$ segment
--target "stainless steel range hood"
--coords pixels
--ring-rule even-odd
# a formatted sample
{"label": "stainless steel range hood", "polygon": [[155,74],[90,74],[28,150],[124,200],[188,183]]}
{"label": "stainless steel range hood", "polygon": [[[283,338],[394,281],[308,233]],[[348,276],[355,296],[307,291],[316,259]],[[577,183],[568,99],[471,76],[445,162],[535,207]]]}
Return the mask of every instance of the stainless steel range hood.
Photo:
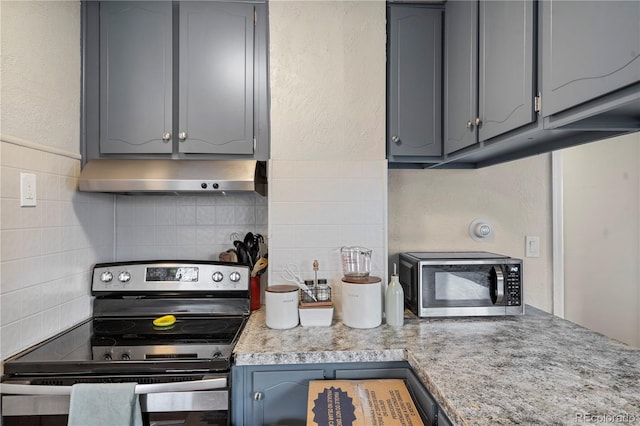
{"label": "stainless steel range hood", "polygon": [[87,162],[80,174],[79,191],[139,194],[150,193],[205,193],[244,192],[256,192],[262,195],[267,195],[266,162],[251,160],[182,160],[160,159],[100,159]]}

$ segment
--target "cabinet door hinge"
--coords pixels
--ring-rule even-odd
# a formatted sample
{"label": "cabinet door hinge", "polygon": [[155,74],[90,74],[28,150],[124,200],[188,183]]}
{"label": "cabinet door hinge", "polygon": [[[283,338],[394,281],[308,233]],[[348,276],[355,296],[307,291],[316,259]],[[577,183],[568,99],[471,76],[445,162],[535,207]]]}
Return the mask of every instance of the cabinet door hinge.
{"label": "cabinet door hinge", "polygon": [[254,28],[257,24],[257,11],[254,7],[254,12],[253,16],[254,22]]}
{"label": "cabinet door hinge", "polygon": [[256,149],[256,145],[257,145],[255,134],[253,137],[253,150],[255,153]]}
{"label": "cabinet door hinge", "polygon": [[540,113],[541,111],[541,94],[538,94],[538,95],[534,97],[534,112]]}

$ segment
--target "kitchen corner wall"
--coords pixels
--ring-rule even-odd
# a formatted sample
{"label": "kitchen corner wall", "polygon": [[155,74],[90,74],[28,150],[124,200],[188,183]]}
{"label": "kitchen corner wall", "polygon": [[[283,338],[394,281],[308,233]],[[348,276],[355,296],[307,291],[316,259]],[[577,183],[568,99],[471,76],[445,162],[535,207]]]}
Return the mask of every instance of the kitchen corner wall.
{"label": "kitchen corner wall", "polygon": [[[551,154],[537,156],[480,169],[468,170],[391,170],[389,174],[389,252],[397,263],[397,253],[408,251],[488,251],[523,259],[524,299],[526,303],[547,311],[552,312],[552,251]],[[488,241],[476,241],[471,238],[468,231],[470,223],[477,218],[486,219],[494,227],[494,237]],[[525,235],[540,236],[540,257],[525,257]]]}
{"label": "kitchen corner wall", "polygon": [[328,278],[333,288],[335,302],[339,304],[341,269],[338,249],[344,245],[362,245],[374,249],[373,274],[384,278],[386,273],[386,205],[385,114],[385,1],[270,1],[271,157],[269,183],[269,284],[287,283],[281,277],[282,268],[290,264],[296,265],[305,279],[313,278],[312,261],[317,258],[320,264],[319,278]]}
{"label": "kitchen corner wall", "polygon": [[[1,88],[0,111],[0,359],[4,359],[87,318],[90,314],[89,269],[94,262],[112,260],[114,207],[113,196],[80,193],[76,191],[80,162],[79,146],[80,96],[80,2],[1,1],[0,6]],[[19,207],[20,172],[36,174],[37,207]]]}

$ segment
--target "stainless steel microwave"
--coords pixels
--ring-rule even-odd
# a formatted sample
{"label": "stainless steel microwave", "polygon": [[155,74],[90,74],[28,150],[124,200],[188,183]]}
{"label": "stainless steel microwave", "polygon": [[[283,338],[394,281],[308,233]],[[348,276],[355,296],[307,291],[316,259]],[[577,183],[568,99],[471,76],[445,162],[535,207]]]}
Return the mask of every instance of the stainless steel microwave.
{"label": "stainless steel microwave", "polygon": [[480,316],[500,316],[524,314],[522,275],[522,260],[487,252],[412,252],[400,254],[399,265],[399,279],[405,293],[405,305],[419,317]]}

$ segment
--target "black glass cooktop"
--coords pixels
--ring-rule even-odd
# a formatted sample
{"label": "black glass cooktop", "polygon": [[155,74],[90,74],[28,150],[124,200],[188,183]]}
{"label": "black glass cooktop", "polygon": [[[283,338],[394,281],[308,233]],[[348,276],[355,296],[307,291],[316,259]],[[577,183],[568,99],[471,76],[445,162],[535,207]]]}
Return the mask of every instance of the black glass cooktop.
{"label": "black glass cooktop", "polygon": [[[216,370],[229,365],[229,359],[177,360],[169,360],[111,361],[103,359],[93,359],[93,347],[134,347],[140,345],[170,346],[175,345],[187,346],[191,344],[200,346],[209,345],[216,348],[226,345],[230,347],[234,344],[244,324],[245,317],[181,318],[177,315],[177,321],[172,327],[162,328],[154,327],[152,318],[118,319],[95,319],[89,320],[10,359],[4,365],[4,373],[9,375],[31,373],[76,373],[106,371],[113,369],[129,369],[161,371],[165,369],[181,368],[187,370],[191,368],[209,368]],[[198,363],[210,363],[211,366],[194,365]],[[167,363],[180,364],[167,366]]]}

